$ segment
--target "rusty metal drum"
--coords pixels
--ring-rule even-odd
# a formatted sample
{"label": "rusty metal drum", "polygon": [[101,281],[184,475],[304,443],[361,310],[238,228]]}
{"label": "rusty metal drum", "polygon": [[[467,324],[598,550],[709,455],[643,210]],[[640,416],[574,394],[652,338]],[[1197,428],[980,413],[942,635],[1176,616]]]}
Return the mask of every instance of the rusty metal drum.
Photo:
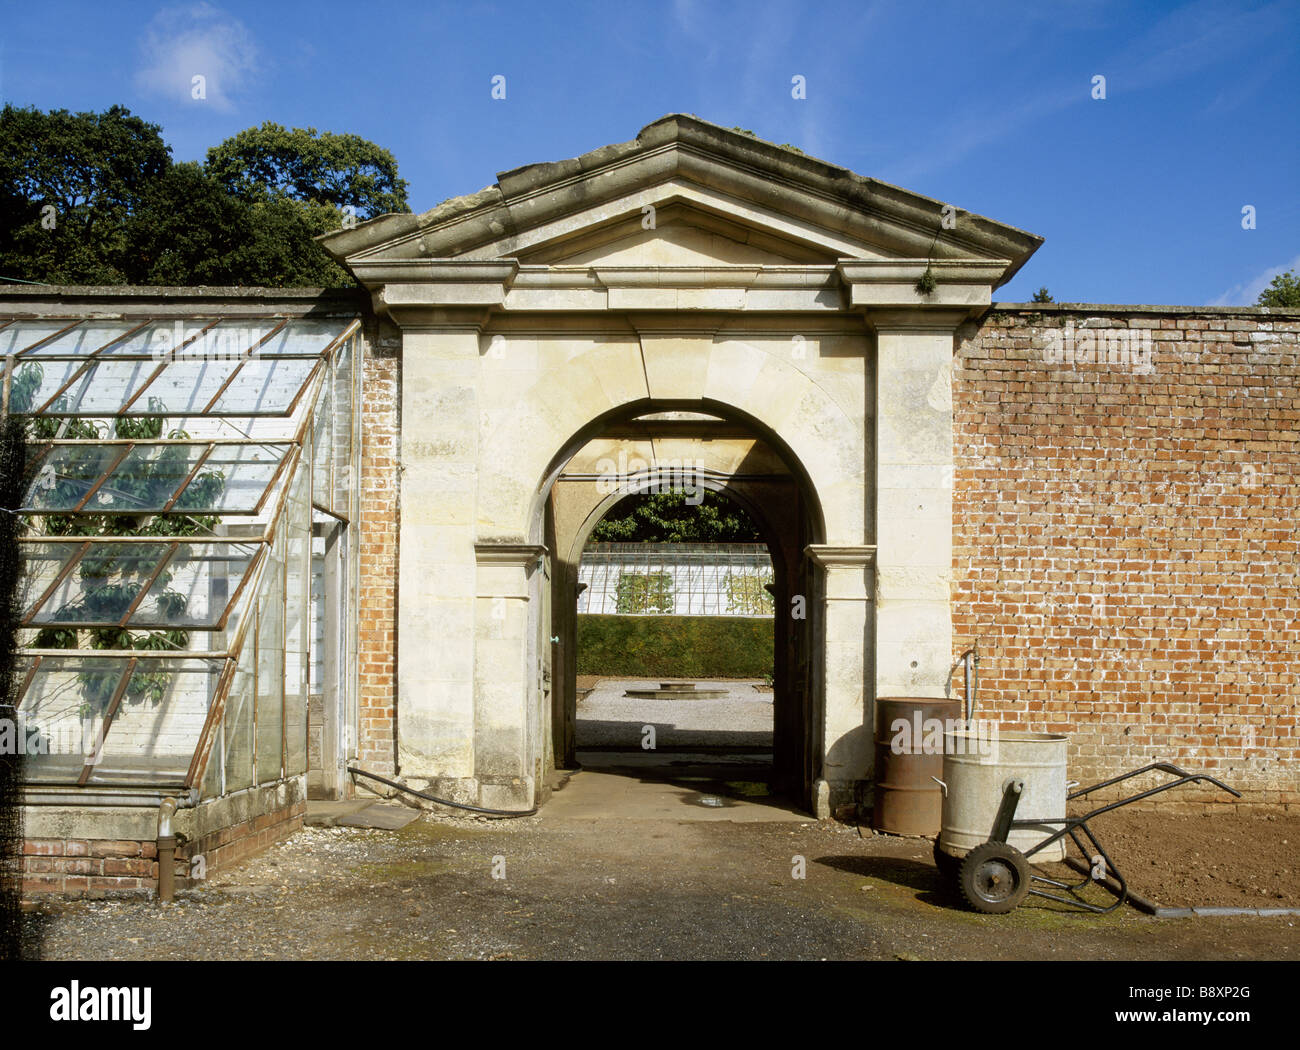
{"label": "rusty metal drum", "polygon": [[940,834],[943,800],[940,786],[933,778],[942,776],[945,733],[959,724],[963,708],[959,701],[937,698],[890,697],[876,699],[875,774],[872,826],[875,830],[902,835],[931,836]]}

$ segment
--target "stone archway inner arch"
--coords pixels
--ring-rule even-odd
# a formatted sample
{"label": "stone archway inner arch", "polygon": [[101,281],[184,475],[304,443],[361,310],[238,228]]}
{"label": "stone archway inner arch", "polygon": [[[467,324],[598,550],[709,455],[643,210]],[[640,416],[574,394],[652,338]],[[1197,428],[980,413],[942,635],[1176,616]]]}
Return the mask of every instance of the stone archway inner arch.
{"label": "stone archway inner arch", "polygon": [[[664,467],[689,488],[716,491],[735,501],[755,521],[773,566],[773,780],[781,793],[809,807],[821,769],[822,710],[816,639],[821,629],[819,604],[807,598],[818,589],[817,568],[804,555],[805,547],[821,538],[818,501],[785,454],[758,438],[751,428],[711,415],[669,412],[645,414],[624,422],[611,422],[577,451],[549,485],[545,513],[544,543],[550,553],[549,602],[537,602],[538,610],[549,609],[550,626],[540,633],[551,638],[550,703],[551,746],[555,763],[570,769],[576,752],[579,569],[585,544],[594,526],[621,500],[645,489],[658,490]],[[610,469],[624,464],[644,467],[640,474],[610,474]],[[693,415],[695,420],[666,417]]]}

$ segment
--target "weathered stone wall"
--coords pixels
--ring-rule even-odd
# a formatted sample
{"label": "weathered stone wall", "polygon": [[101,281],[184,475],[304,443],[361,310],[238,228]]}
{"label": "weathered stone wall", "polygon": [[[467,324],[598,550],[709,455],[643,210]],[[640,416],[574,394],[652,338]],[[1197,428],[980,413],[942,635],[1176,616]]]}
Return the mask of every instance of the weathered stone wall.
{"label": "weathered stone wall", "polygon": [[[1247,801],[1300,804],[1296,703],[1300,652],[1300,430],[1300,314],[1294,311],[1052,306],[994,309],[981,324],[960,331],[954,363],[954,649],[980,638],[980,712],[1012,728],[1070,733],[1070,779],[1091,782],[1160,759],[1213,774],[1247,793]],[[1231,798],[1182,789],[1167,800]]]}

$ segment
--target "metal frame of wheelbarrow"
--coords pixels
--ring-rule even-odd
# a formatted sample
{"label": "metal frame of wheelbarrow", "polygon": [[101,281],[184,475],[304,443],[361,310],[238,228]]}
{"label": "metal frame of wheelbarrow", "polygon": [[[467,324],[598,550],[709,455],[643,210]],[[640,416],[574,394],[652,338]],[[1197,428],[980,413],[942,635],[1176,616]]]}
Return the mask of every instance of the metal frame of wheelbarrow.
{"label": "metal frame of wheelbarrow", "polygon": [[[1241,794],[1208,774],[1191,774],[1171,764],[1157,762],[1076,791],[1067,796],[1067,801],[1083,798],[1091,793],[1152,771],[1159,771],[1178,778],[1126,798],[1104,805],[1081,816],[1044,819],[1016,818],[1015,814],[1024,788],[1024,781],[1013,778],[1006,783],[990,838],[961,858],[952,857],[961,867],[980,850],[983,860],[995,859],[1011,864],[1022,875],[1029,874],[1030,884],[1028,889],[1016,895],[1010,907],[1000,907],[989,914],[1012,910],[1029,894],[1102,914],[1116,910],[1127,900],[1128,890],[1124,877],[1087,824],[1097,816],[1150,797],[1161,792],[1193,782],[1207,782],[1239,798]],[[1028,871],[1033,856],[1068,835],[1087,862],[1097,854],[1104,861],[1106,873],[1113,876],[1119,888],[1117,892],[1103,882],[1117,897],[1107,908],[1079,899],[1078,891],[1091,882],[1098,881],[1091,870],[1078,883],[1067,883]],[[1027,851],[1019,851],[1007,841],[1011,831],[1058,824],[1063,826]],[[1070,892],[1072,896],[1066,897],[1032,888],[1034,880]],[[1090,854],[1079,837],[1080,830],[1096,849],[1096,854]],[[989,851],[983,848],[994,844],[995,848]]]}

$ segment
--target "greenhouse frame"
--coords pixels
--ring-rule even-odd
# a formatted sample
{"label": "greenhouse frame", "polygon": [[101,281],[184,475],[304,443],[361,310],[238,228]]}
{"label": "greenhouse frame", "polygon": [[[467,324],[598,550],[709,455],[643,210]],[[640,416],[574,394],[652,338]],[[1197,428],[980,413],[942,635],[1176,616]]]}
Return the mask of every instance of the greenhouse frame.
{"label": "greenhouse frame", "polygon": [[[28,449],[20,544],[24,571],[19,603],[18,736],[25,755],[28,837],[87,849],[83,879],[67,859],[54,866],[64,890],[149,888],[157,877],[154,821],[164,799],[176,800],[181,876],[245,854],[302,825],[311,750],[317,779],[342,784],[349,724],[354,724],[357,556],[348,531],[358,518],[361,319],[346,303],[333,313],[317,299],[268,304],[237,298],[178,312],[170,296],[153,305],[145,298],[111,317],[80,315],[0,318],[4,412],[27,420]],[[324,742],[339,754],[332,764],[318,760]],[[122,856],[96,858],[109,841]]]}

